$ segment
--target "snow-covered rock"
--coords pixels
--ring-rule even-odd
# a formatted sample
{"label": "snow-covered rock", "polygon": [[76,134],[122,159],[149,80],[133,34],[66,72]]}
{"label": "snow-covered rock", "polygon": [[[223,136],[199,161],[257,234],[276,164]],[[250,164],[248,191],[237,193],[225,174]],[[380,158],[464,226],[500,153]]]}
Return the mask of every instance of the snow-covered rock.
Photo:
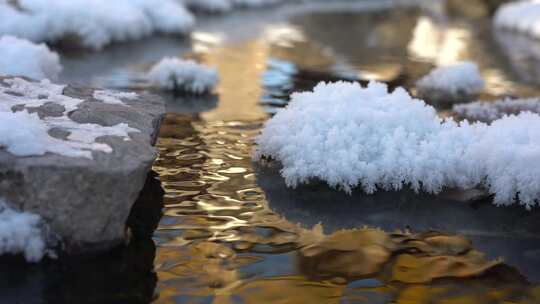
{"label": "snow-covered rock", "polygon": [[[90,123],[80,124],[73,121],[68,117],[68,112],[75,110],[85,100],[64,95],[63,91],[65,86],[53,84],[48,80],[43,80],[38,83],[32,82],[19,78],[3,79],[0,85],[0,147],[15,155],[22,156],[43,155],[47,153],[53,153],[70,157],[79,157],[92,158],[92,151],[99,151],[109,153],[113,151],[111,146],[104,143],[95,142],[97,138],[104,136],[118,136],[130,141],[129,133],[136,133],[141,131],[130,127],[125,123],[109,126],[104,126]],[[59,108],[56,114],[51,116],[40,117],[35,113],[29,114],[28,110],[54,105]],[[65,139],[60,139],[50,136],[48,132],[55,128],[60,128],[70,133]],[[13,113],[12,108],[21,108],[25,110]],[[103,91],[95,91],[95,95]]]}
{"label": "snow-covered rock", "polygon": [[417,99],[413,99],[405,90],[399,88],[390,94],[385,85],[373,81],[365,88],[356,83],[337,82],[332,84],[320,83],[312,92],[296,93],[292,95],[290,104],[266,123],[261,135],[257,139],[256,160],[267,157],[280,161],[283,167],[281,173],[288,186],[294,187],[314,179],[326,181],[330,186],[340,188],[348,192],[357,186],[369,194],[379,189],[396,190],[405,186],[432,193],[438,193],[445,187],[467,189],[482,186],[495,195],[494,203],[500,205],[513,204],[519,195],[519,203],[528,208],[534,206],[540,197],[540,185],[536,180],[540,175],[540,166],[535,165],[540,157],[540,115],[526,113],[497,120],[491,126],[482,123],[472,124],[439,119],[434,108]]}
{"label": "snow-covered rock", "polygon": [[517,31],[540,39],[540,1],[536,0],[522,0],[520,1],[510,2],[500,6],[494,17],[494,23],[496,27],[504,28]]}
{"label": "snow-covered rock", "polygon": [[470,62],[462,62],[454,64],[440,67],[434,69],[427,75],[418,80],[416,85],[418,96],[428,101],[432,101],[438,103],[453,103],[467,101],[479,94],[484,89],[485,83],[481,76],[477,64]]}
{"label": "snow-covered rock", "polygon": [[452,109],[454,113],[456,113],[458,117],[474,121],[491,122],[506,115],[514,114],[518,114],[522,112],[530,112],[540,114],[540,98],[531,98],[515,99],[507,98],[490,102],[484,101],[479,101],[471,103],[459,104],[454,105]]}
{"label": "snow-covered rock", "polygon": [[23,76],[39,80],[47,78],[53,80],[57,79],[62,69],[58,54],[52,51],[45,44],[35,44],[27,40],[18,38],[11,36],[0,36],[0,76]]}
{"label": "snow-covered rock", "polygon": [[183,91],[196,94],[200,94],[209,92],[219,83],[219,77],[216,69],[197,63],[191,60],[183,60],[178,58],[166,57],[152,67],[148,74],[148,78],[152,84],[162,89],[178,91]]}
{"label": "snow-covered rock", "polygon": [[80,39],[82,46],[99,49],[112,42],[138,39],[156,32],[172,34],[182,34],[190,31],[194,24],[194,17],[182,4],[174,0],[162,0],[158,1],[146,0],[118,0],[114,1],[100,0],[19,0],[15,2],[4,0],[0,0],[0,35],[6,34],[28,39],[37,42],[53,42],[67,38],[73,35]]}
{"label": "snow-covered rock", "polygon": [[38,262],[47,254],[46,239],[43,230],[43,224],[40,216],[38,215],[26,212],[19,212],[10,208],[0,199],[0,255],[5,254],[17,254],[22,253],[28,262]]}
{"label": "snow-covered rock", "polygon": [[[163,101],[157,97],[143,93],[135,95],[115,92],[103,92],[88,88],[57,85],[46,80],[35,82],[19,78],[0,78],[0,196],[10,208],[39,215],[47,225],[60,239],[68,252],[82,252],[105,249],[124,241],[126,220],[157,154],[154,145],[164,110]],[[0,230],[0,244],[3,237]]]}

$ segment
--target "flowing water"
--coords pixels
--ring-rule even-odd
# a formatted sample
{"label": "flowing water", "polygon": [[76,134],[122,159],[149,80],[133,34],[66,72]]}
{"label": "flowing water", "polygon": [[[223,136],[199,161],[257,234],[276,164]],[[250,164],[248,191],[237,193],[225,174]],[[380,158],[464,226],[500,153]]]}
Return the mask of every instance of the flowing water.
{"label": "flowing water", "polygon": [[[469,59],[478,62],[487,85],[485,100],[503,95],[538,96],[539,43],[513,34],[492,31],[488,10],[466,1],[450,1],[457,5],[431,5],[385,10],[387,0],[352,4],[318,3],[236,13],[232,16],[207,18],[188,41],[165,36],[111,47],[100,53],[66,52],[63,80],[108,87],[139,90],[148,88],[142,73],[163,56],[192,57],[218,68],[222,82],[213,96],[200,97],[164,94],[168,109],[157,144],[159,156],[154,166],[164,192],[150,175],[131,226],[149,225],[152,230],[162,200],[165,211],[151,242],[147,236],[112,254],[88,260],[46,264],[38,267],[14,266],[18,275],[0,274],[0,279],[11,282],[0,287],[14,303],[242,303],[540,303],[540,213],[516,207],[497,208],[484,198],[468,204],[455,193],[435,196],[407,191],[364,194],[358,190],[349,195],[328,188],[323,182],[292,189],[287,188],[279,173],[279,163],[253,163],[254,138],[272,113],[286,105],[291,92],[309,90],[320,81],[349,80],[361,81],[376,80],[387,82],[390,87],[404,86],[414,92],[414,82],[435,65]],[[435,104],[443,116],[449,111]]]}

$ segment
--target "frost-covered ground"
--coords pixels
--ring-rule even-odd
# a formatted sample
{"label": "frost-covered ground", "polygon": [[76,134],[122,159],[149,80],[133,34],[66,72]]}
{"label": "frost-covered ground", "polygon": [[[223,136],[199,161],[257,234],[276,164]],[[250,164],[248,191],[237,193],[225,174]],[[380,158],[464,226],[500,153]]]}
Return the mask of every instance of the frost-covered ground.
{"label": "frost-covered ground", "polygon": [[0,76],[23,76],[39,80],[47,78],[53,80],[57,79],[62,69],[58,54],[52,51],[44,44],[35,44],[27,40],[18,38],[11,36],[0,36]]}
{"label": "frost-covered ground", "polygon": [[427,99],[442,102],[453,103],[459,101],[466,101],[478,94],[484,89],[485,84],[478,67],[474,62],[461,62],[436,68],[416,82],[416,86],[419,97]]}
{"label": "frost-covered ground", "polygon": [[192,60],[185,60],[177,58],[166,57],[152,67],[148,74],[148,78],[153,85],[166,90],[183,91],[196,94],[200,94],[211,91],[219,82],[219,77],[216,69],[207,66],[202,64],[199,64]]}
{"label": "frost-covered ground", "polygon": [[19,212],[10,208],[0,199],[0,255],[5,254],[17,254],[22,253],[28,262],[38,262],[44,257],[47,252],[45,237],[42,229],[43,225],[40,216],[26,212]]}
{"label": "frost-covered ground", "polygon": [[[95,124],[80,124],[75,122],[68,117],[68,113],[76,109],[83,100],[70,97],[62,94],[65,86],[53,84],[48,79],[40,82],[30,82],[20,78],[4,79],[0,84],[0,147],[15,155],[21,156],[42,155],[46,153],[53,153],[66,156],[92,158],[92,151],[99,151],[108,153],[112,152],[112,148],[104,143],[99,143],[95,140],[102,136],[120,136],[129,141],[129,132],[140,132],[124,124],[106,127]],[[47,116],[41,119],[37,113],[30,113],[26,110],[13,113],[13,109],[18,107],[33,108],[39,107],[51,103],[55,104],[64,108],[63,115],[58,117]],[[102,94],[98,90],[96,99],[107,103],[122,103],[121,98],[130,98],[134,96],[117,93]],[[49,131],[54,128],[59,128],[71,132],[65,140],[55,138],[49,135]]]}
{"label": "frost-covered ground", "polygon": [[434,108],[412,97],[400,87],[390,94],[384,84],[373,82],[364,88],[357,83],[336,82],[327,84],[321,83],[312,92],[296,93],[292,95],[290,104],[266,123],[261,135],[257,139],[256,158],[270,157],[281,162],[283,166],[281,173],[290,187],[316,179],[326,181],[330,186],[340,188],[348,192],[359,185],[368,194],[380,189],[400,189],[405,186],[433,193],[440,192],[445,186],[466,189],[482,186],[495,196],[494,203],[500,205],[513,204],[519,195],[519,203],[528,208],[534,206],[540,197],[540,184],[536,181],[540,173],[540,166],[534,165],[540,156],[540,115],[525,113],[500,119],[489,125],[481,123],[472,124],[439,119]]}
{"label": "frost-covered ground", "polygon": [[527,34],[540,39],[540,1],[536,0],[520,0],[522,1],[510,2],[501,6],[497,11],[494,18],[494,24],[498,27],[513,30]]}
{"label": "frost-covered ground", "polygon": [[540,114],[540,98],[531,98],[515,99],[507,98],[490,102],[483,101],[479,101],[471,103],[461,104],[457,104],[453,106],[453,111],[461,118],[462,118],[474,121],[491,122],[497,119],[499,119],[506,115],[514,114],[518,114],[522,112],[530,112]]}

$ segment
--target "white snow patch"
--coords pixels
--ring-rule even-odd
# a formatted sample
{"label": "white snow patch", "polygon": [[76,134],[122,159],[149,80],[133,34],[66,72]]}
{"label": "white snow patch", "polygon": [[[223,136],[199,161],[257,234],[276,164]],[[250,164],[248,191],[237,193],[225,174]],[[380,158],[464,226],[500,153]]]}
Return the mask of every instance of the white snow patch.
{"label": "white snow patch", "polygon": [[495,26],[508,29],[513,30],[527,34],[540,39],[540,1],[536,0],[526,0],[524,1],[519,1],[507,3],[500,6],[495,14],[494,21]]}
{"label": "white snow patch", "polygon": [[0,36],[0,76],[23,76],[39,80],[47,78],[52,79],[57,79],[62,69],[58,54],[51,51],[45,44],[35,44],[27,40],[18,38],[11,36]]}
{"label": "white snow patch", "polygon": [[[15,155],[24,156],[44,155],[46,153],[52,153],[70,157],[82,157],[92,159],[92,151],[98,151],[109,153],[114,150],[107,144],[95,142],[97,138],[104,136],[119,136],[129,141],[129,133],[141,132],[123,123],[108,127],[95,124],[79,124],[68,118],[67,113],[76,109],[83,100],[62,95],[64,86],[53,84],[47,79],[40,82],[32,82],[19,78],[5,79],[0,85],[0,147]],[[12,111],[13,107],[20,106],[27,108],[39,107],[48,103],[55,103],[64,107],[65,111],[61,117],[46,117],[41,120],[36,113],[30,114],[26,110],[14,113]],[[66,140],[58,139],[50,136],[48,132],[54,128],[59,128],[70,132]]]}
{"label": "white snow patch", "polygon": [[15,211],[7,206],[4,202],[0,200],[0,255],[5,254],[17,254],[22,253],[28,262],[38,262],[44,257],[47,252],[46,243],[43,233],[41,229],[42,225],[40,216],[32,213]]}
{"label": "white snow patch", "polygon": [[478,66],[474,63],[470,62],[462,62],[454,64],[440,67],[434,69],[427,75],[418,80],[416,84],[419,96],[431,99],[435,97],[452,101],[463,99],[478,94],[484,89],[485,83],[480,74]]}
{"label": "white snow patch", "polygon": [[113,1],[105,0],[17,0],[17,8],[7,0],[0,0],[0,35],[8,34],[38,42],[45,41],[53,42],[74,35],[80,38],[82,46],[99,49],[112,42],[138,39],[156,32],[176,34],[188,33],[194,25],[194,17],[182,4],[174,0],[117,0]]}
{"label": "white snow patch", "polygon": [[134,100],[138,98],[138,94],[137,94],[133,92],[121,92],[105,90],[95,90],[93,96],[96,100],[102,101],[103,103],[114,104],[123,104],[125,103],[121,99],[130,100]]}
{"label": "white snow patch", "polygon": [[422,100],[414,99],[401,87],[389,94],[386,85],[374,81],[364,88],[357,83],[336,82],[331,84],[321,83],[311,92],[296,93],[292,95],[290,104],[266,123],[261,135],[256,140],[258,147],[255,152],[255,159],[267,157],[280,161],[283,166],[281,173],[289,187],[293,187],[316,178],[325,181],[331,186],[350,192],[352,188],[359,186],[367,193],[372,193],[378,189],[398,190],[406,186],[432,193],[438,193],[445,187],[468,189],[482,186],[495,196],[494,203],[500,205],[513,203],[519,194],[519,203],[530,209],[540,197],[540,165],[536,165],[540,157],[540,116],[529,113],[503,118],[490,125],[479,123],[456,122],[439,118],[434,108],[425,104]]}
{"label": "white snow patch", "polygon": [[540,114],[540,98],[529,98],[515,99],[507,98],[490,102],[484,101],[479,101],[471,103],[461,104],[457,104],[453,106],[453,111],[460,116],[459,117],[471,120],[487,122],[490,122],[503,117],[503,116],[513,114],[518,114],[522,112],[530,112]]}
{"label": "white snow patch", "polygon": [[149,80],[156,86],[168,90],[181,90],[197,94],[200,94],[211,91],[219,83],[219,77],[216,69],[197,63],[191,60],[183,60],[178,58],[166,57],[152,67],[148,74]]}

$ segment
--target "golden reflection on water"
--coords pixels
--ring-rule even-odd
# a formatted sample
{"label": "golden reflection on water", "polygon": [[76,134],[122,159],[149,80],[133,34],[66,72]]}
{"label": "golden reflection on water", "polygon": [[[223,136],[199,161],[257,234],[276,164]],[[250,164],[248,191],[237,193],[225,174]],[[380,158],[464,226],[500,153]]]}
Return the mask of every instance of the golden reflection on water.
{"label": "golden reflection on water", "polygon": [[267,114],[258,105],[259,98],[262,92],[259,82],[260,75],[266,67],[266,60],[268,57],[268,46],[261,41],[254,40],[230,47],[217,49],[210,54],[204,57],[205,62],[212,66],[216,67],[220,75],[221,87],[234,89],[223,90],[219,90],[219,104],[217,108],[211,111],[202,114],[202,118],[209,121],[222,120],[228,121],[241,120],[253,120],[266,118]]}
{"label": "golden reflection on water", "polygon": [[463,236],[434,232],[414,234],[407,232],[389,232],[365,227],[352,230],[341,230],[329,235],[324,235],[321,224],[311,228],[300,227],[272,211],[257,180],[251,159],[252,139],[260,129],[262,121],[245,122],[205,122],[196,115],[169,114],[165,120],[158,146],[161,154],[154,168],[160,174],[166,193],[165,201],[166,211],[156,236],[158,244],[156,267],[159,279],[158,303],[539,303],[540,288],[530,284],[514,269],[506,265],[500,260],[489,260]]}
{"label": "golden reflection on water", "polygon": [[[159,173],[165,192],[165,213],[155,237],[158,247],[155,264],[159,279],[157,303],[398,303],[402,304],[441,303],[449,304],[486,303],[540,303],[540,287],[531,284],[515,269],[498,260],[489,260],[463,236],[433,231],[420,233],[386,231],[365,227],[349,230],[340,230],[328,236],[323,233],[324,222],[314,227],[302,227],[273,212],[258,182],[252,158],[253,138],[258,134],[267,115],[258,103],[263,92],[259,80],[270,56],[295,62],[299,67],[326,69],[336,63],[336,50],[347,57],[355,50],[329,31],[322,37],[313,37],[321,33],[314,29],[305,33],[310,40],[298,39],[293,48],[288,44],[280,47],[270,46],[260,39],[229,47],[219,47],[201,55],[204,61],[218,68],[222,82],[219,89],[220,101],[215,109],[201,114],[168,114],[163,124],[158,144],[159,156],[153,169]],[[400,60],[372,69],[378,73],[399,74],[394,67],[400,67],[406,55],[408,41],[405,36],[413,33],[416,18],[410,18],[401,28],[403,35],[395,32],[396,27],[382,24],[376,27],[379,43],[394,43],[396,39],[382,39],[387,35],[400,38],[398,46],[383,46]],[[337,49],[327,51],[312,40],[330,41]],[[296,21],[298,31],[312,26],[309,19]],[[353,57],[350,61],[370,71],[369,63]],[[493,74],[502,79],[505,75],[496,67]],[[399,13],[391,22],[403,20]],[[342,16],[333,16],[331,20],[338,22]],[[373,48],[373,57],[382,49]],[[325,16],[311,16],[315,21]],[[355,27],[362,34],[365,27]],[[318,21],[313,24],[326,24]]]}

